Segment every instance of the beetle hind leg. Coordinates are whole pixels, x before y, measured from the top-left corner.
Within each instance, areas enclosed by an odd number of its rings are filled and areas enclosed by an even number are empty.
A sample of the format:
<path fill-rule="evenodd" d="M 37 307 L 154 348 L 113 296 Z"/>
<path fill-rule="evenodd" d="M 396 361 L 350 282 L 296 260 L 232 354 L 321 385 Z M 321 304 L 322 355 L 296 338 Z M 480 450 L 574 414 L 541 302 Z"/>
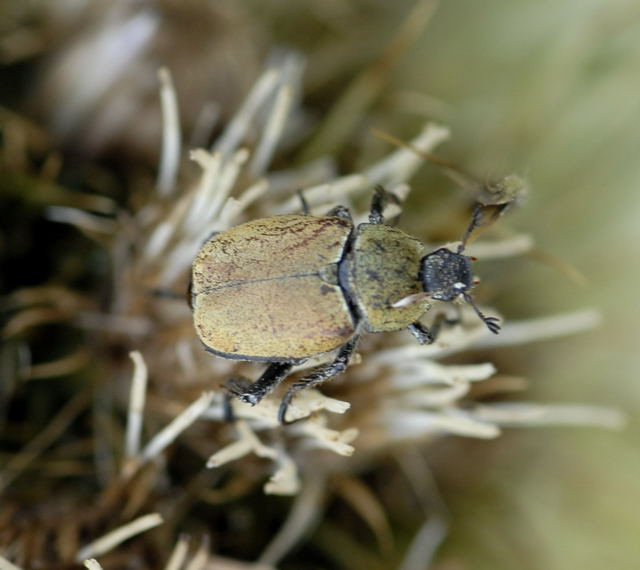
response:
<path fill-rule="evenodd" d="M 357 343 L 357 336 L 345 344 L 339 351 L 336 357 L 332 362 L 320 367 L 293 384 L 285 394 L 280 405 L 278 415 L 279 422 L 283 424 L 294 423 L 292 422 L 287 422 L 285 417 L 288 408 L 295 393 L 303 389 L 310 388 L 318 385 L 345 371 L 348 365 Z"/>
<path fill-rule="evenodd" d="M 232 394 L 227 392 L 224 396 L 222 404 L 223 418 L 225 422 L 230 423 L 234 423 L 236 420 L 235 414 L 233 410 L 232 403 Z M 233 379 L 229 382 L 237 380 Z"/>
<path fill-rule="evenodd" d="M 229 393 L 244 402 L 253 405 L 257 404 L 269 393 L 287 376 L 293 365 L 292 363 L 276 362 L 272 362 L 267 368 L 260 377 L 254 383 L 250 383 L 246 378 L 233 378 L 228 380 L 225 386 Z"/>

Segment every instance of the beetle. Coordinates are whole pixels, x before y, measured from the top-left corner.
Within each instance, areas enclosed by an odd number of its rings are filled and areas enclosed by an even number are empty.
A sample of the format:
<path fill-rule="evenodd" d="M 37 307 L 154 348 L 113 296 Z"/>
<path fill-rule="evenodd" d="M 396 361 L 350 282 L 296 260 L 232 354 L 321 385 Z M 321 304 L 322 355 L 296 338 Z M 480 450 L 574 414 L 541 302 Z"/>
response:
<path fill-rule="evenodd" d="M 473 301 L 470 291 L 474 284 L 470 259 L 462 253 L 473 230 L 482 224 L 482 205 L 478 204 L 460 245 L 454 250 L 444 247 L 425 254 L 421 241 L 384 222 L 383 209 L 389 200 L 398 201 L 397 197 L 378 186 L 373 195 L 368 223 L 354 224 L 347 208 L 339 205 L 323 216 L 310 216 L 303 196 L 304 213 L 269 217 L 248 222 L 211 236 L 201 247 L 193 262 L 191 300 L 195 330 L 207 351 L 225 358 L 269 363 L 264 372 L 253 384 L 245 379 L 232 379 L 225 385 L 230 394 L 251 405 L 257 404 L 287 377 L 293 367 L 312 357 L 337 350 L 335 358 L 292 384 L 281 401 L 278 414 L 279 423 L 285 424 L 287 407 L 297 391 L 317 385 L 346 370 L 361 334 L 408 329 L 422 345 L 435 341 L 435 330 L 430 330 L 418 321 L 429 308 L 428 299 L 451 302 L 461 297 L 469 304 L 491 332 L 498 334 L 500 327 L 497 318 L 484 315 Z"/>

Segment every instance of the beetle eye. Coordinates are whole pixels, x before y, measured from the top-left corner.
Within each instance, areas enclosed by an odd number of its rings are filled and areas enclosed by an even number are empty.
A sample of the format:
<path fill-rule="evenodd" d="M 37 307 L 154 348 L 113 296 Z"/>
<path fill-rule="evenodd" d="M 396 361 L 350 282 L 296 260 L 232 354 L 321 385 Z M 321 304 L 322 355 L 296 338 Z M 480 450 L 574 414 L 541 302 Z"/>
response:
<path fill-rule="evenodd" d="M 460 295 L 465 293 L 472 285 L 473 280 L 471 266 L 468 258 L 462 254 L 453 252 L 446 248 L 441 248 L 423 258 L 421 265 L 421 276 L 424 289 L 433 299 L 445 301 L 452 301 Z"/>

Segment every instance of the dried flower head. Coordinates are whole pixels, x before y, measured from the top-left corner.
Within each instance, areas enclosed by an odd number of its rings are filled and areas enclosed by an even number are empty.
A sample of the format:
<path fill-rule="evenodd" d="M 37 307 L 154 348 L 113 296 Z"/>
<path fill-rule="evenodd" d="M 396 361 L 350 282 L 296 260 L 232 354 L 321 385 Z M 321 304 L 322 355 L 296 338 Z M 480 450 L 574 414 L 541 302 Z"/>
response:
<path fill-rule="evenodd" d="M 273 64 L 260 77 L 211 149 L 194 149 L 190 155 L 198 170 L 182 166 L 176 95 L 168 71 L 161 72 L 165 133 L 157 187 L 134 210 L 106 216 L 69 206 L 48 208 L 49 219 L 70 223 L 107 244 L 112 271 L 111 298 L 107 308 L 88 303 L 84 296 L 43 289 L 15 293 L 13 303 L 21 308 L 4 329 L 8 337 L 53 318 L 70 320 L 93 335 L 92 361 L 108 369 L 108 386 L 101 385 L 100 394 L 115 393 L 120 400 L 108 422 L 124 433 L 119 446 L 97 435 L 96 444 L 102 451 L 104 485 L 95 510 L 65 523 L 54 558 L 85 563 L 88 568 L 98 568 L 102 556 L 135 555 L 120 547 L 126 539 L 155 527 L 168 538 L 181 529 L 181 501 L 222 504 L 247 495 L 258 485 L 268 494 L 299 495 L 286 522 L 258 558 L 267 568 L 277 563 L 312 525 L 334 474 L 354 473 L 358 467 L 403 442 L 423 440 L 447 433 L 482 438 L 497 437 L 502 425 L 535 425 L 551 421 L 616 425 L 621 418 L 612 411 L 586 407 L 557 407 L 532 404 L 475 404 L 468 396 L 473 386 L 493 378 L 498 390 L 514 380 L 497 378 L 493 363 L 443 363 L 444 358 L 471 348 L 506 345 L 569 333 L 593 325 L 597 318 L 592 312 L 557 316 L 546 320 L 506 324 L 501 335 L 493 338 L 468 306 L 460 306 L 461 322 L 444 328 L 435 345 L 420 346 L 406 333 L 366 336 L 350 369 L 326 389 L 302 391 L 291 406 L 290 416 L 300 421 L 285 428 L 278 424 L 277 413 L 281 392 L 275 391 L 254 407 L 232 399 L 234 423 L 225 421 L 226 391 L 221 387 L 229 376 L 256 376 L 258 365 L 222 359 L 206 353 L 195 336 L 185 295 L 191 263 L 204 238 L 253 217 L 296 211 L 300 206 L 294 190 L 301 189 L 313 213 L 322 213 L 339 203 L 354 209 L 357 223 L 365 217 L 358 200 L 380 183 L 404 200 L 409 192 L 408 182 L 424 161 L 414 150 L 429 153 L 448 136 L 447 128 L 427 123 L 406 148 L 396 149 L 358 173 L 340 176 L 330 157 L 279 172 L 271 169 L 272 161 L 301 120 L 296 98 L 301 89 L 302 60 L 290 53 Z M 470 244 L 468 253 L 486 258 L 520 254 L 532 245 L 527 235 Z M 5 489 L 47 446 L 40 443 L 13 457 L 0 482 Z M 182 446 L 199 459 L 195 474 L 177 477 L 183 492 L 177 499 L 170 494 L 171 472 L 183 469 L 177 457 Z M 51 426 L 42 438 L 54 438 L 87 404 L 86 392 L 61 413 L 58 432 Z M 190 567 L 225 567 L 211 552 L 206 537 L 193 555 Z M 381 506 L 350 478 L 346 480 L 364 517 Z M 6 547 L 21 564 L 33 562 L 21 538 L 12 534 Z M 181 568 L 187 557 L 187 538 L 178 540 L 165 568 Z M 521 184 L 507 177 L 489 198 L 497 203 Z M 44 518 L 38 532 L 53 533 L 58 521 Z M 305 362 L 296 373 L 330 359 L 329 355 Z M 431 308 L 427 320 L 452 309 L 445 305 Z M 131 351 L 134 366 L 111 355 Z M 128 410 L 124 427 L 114 412 Z M 384 536 L 384 523 L 370 523 L 376 532 Z M 399 213 L 398 204 L 389 204 L 387 216 Z M 0 524 L 15 524 L 10 514 Z"/>

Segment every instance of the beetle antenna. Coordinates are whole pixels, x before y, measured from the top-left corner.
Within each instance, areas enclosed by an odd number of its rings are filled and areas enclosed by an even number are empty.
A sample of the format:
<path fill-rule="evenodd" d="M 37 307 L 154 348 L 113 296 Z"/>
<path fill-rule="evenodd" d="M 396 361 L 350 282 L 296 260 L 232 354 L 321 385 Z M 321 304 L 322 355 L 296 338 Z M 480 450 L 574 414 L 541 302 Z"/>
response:
<path fill-rule="evenodd" d="M 478 307 L 475 303 L 472 297 L 467 293 L 463 293 L 463 297 L 468 304 L 470 304 L 478 316 L 492 333 L 498 334 L 501 328 L 499 323 L 499 319 L 495 317 L 489 317 L 484 314 Z"/>

